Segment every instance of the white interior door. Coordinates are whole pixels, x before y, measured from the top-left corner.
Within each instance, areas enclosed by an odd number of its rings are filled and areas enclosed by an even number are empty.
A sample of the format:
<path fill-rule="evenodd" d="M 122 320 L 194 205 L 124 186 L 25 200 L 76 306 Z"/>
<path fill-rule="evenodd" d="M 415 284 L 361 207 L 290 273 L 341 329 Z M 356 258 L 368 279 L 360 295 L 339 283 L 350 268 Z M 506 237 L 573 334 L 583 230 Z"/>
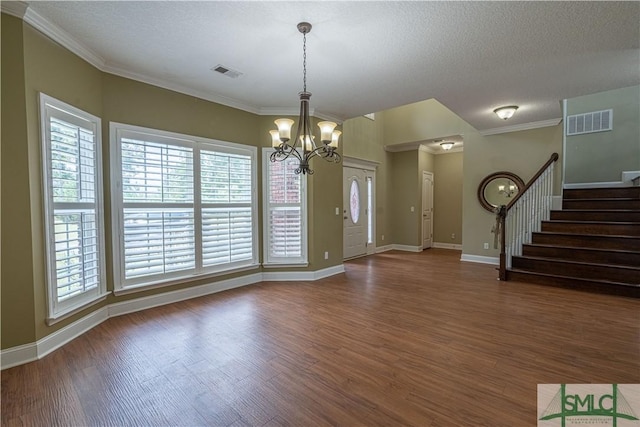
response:
<path fill-rule="evenodd" d="M 343 177 L 344 177 L 343 193 L 344 197 L 343 206 L 343 216 L 344 226 L 343 239 L 344 243 L 343 256 L 345 259 L 359 256 L 366 255 L 367 251 L 367 227 L 368 223 L 367 214 L 367 189 L 365 179 L 365 172 L 360 169 L 344 167 Z"/>
<path fill-rule="evenodd" d="M 423 171 L 422 188 L 422 245 L 423 249 L 429 248 L 432 246 L 433 226 L 433 194 L 434 182 L 432 173 Z"/>

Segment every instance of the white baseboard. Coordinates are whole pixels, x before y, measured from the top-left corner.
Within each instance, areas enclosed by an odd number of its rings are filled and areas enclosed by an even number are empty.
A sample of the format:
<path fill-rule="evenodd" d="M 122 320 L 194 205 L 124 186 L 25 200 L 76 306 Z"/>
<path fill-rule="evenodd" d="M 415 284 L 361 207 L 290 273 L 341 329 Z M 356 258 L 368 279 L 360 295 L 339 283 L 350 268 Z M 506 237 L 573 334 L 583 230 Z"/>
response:
<path fill-rule="evenodd" d="M 31 362 L 38 359 L 37 345 L 35 342 L 23 345 L 17 346 L 2 350 L 0 357 L 0 365 L 1 369 L 5 369 Z"/>
<path fill-rule="evenodd" d="M 105 306 L 91 313 L 35 342 L 9 348 L 0 351 L 0 369 L 5 369 L 20 365 L 40 359 L 55 350 L 103 322 L 109 318 L 211 294 L 264 281 L 283 280 L 296 280 L 313 281 L 345 272 L 344 265 L 342 264 L 316 271 L 300 272 L 305 274 L 302 279 L 294 278 L 300 273 L 294 272 L 285 272 L 281 273 L 269 272 L 257 273 L 198 286 L 120 302 Z M 276 278 L 275 274 L 283 274 L 285 278 Z"/>
<path fill-rule="evenodd" d="M 434 242 L 432 245 L 433 248 L 451 249 L 456 250 L 462 250 L 462 245 L 460 244 L 444 243 L 438 242 Z"/>
<path fill-rule="evenodd" d="M 345 271 L 343 263 L 339 265 L 330 267 L 316 271 L 303 271 L 295 272 L 297 271 L 283 272 L 262 272 L 262 281 L 313 281 L 332 276 L 333 275 L 342 273 Z"/>
<path fill-rule="evenodd" d="M 393 249 L 393 245 L 383 245 L 385 246 L 380 246 L 376 247 L 376 253 L 380 253 L 392 250 Z"/>
<path fill-rule="evenodd" d="M 108 308 L 105 306 L 41 339 L 36 342 L 10 348 L 1 351 L 1 357 L 0 368 L 5 369 L 23 364 L 40 359 L 108 319 Z"/>
<path fill-rule="evenodd" d="M 480 263 L 495 265 L 499 265 L 499 258 L 497 257 L 492 257 L 482 256 L 467 254 L 462 254 L 461 257 L 461 261 Z"/>
<path fill-rule="evenodd" d="M 627 182 L 631 181 L 636 180 L 640 177 L 640 171 L 623 171 L 622 174 L 622 181 Z"/>
<path fill-rule="evenodd" d="M 410 252 L 420 252 L 424 249 L 420 246 L 403 245 L 397 244 L 393 244 L 392 247 L 393 250 L 405 251 Z"/>
<path fill-rule="evenodd" d="M 109 313 L 108 306 L 104 306 L 97 310 L 60 329 L 53 333 L 37 341 L 38 359 L 42 358 L 67 343 L 93 328 L 109 318 Z"/>
<path fill-rule="evenodd" d="M 143 310 L 168 304 L 186 300 L 219 292 L 256 283 L 262 280 L 262 273 L 256 273 L 250 275 L 229 279 L 202 285 L 154 295 L 116 303 L 109 305 L 109 317 L 113 317 Z"/>

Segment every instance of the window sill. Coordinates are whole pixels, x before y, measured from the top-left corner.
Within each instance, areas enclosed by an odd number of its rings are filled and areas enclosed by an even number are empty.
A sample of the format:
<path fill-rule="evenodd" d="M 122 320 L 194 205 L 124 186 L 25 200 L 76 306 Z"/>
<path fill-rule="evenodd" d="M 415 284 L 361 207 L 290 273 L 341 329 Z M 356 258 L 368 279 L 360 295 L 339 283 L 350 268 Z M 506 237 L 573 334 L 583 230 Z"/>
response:
<path fill-rule="evenodd" d="M 80 312 L 105 300 L 110 293 L 111 292 L 106 292 L 97 296 L 92 299 L 73 306 L 62 311 L 53 316 L 47 318 L 46 323 L 49 327 L 76 314 Z"/>
<path fill-rule="evenodd" d="M 137 284 L 119 288 L 114 290 L 113 293 L 116 296 L 124 295 L 156 289 L 162 288 L 179 284 L 182 284 L 194 281 L 227 275 L 259 268 L 260 264 L 252 264 L 247 266 L 233 269 L 197 275 L 182 276 L 159 282 Z"/>

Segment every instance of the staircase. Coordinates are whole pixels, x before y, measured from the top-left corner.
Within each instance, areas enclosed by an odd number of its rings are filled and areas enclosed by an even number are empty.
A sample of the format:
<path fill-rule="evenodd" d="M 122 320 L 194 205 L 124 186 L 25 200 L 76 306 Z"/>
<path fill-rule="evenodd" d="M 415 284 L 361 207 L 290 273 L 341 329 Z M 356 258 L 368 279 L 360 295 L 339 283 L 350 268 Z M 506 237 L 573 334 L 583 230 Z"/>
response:
<path fill-rule="evenodd" d="M 532 243 L 523 245 L 521 256 L 513 256 L 511 269 L 507 270 L 507 279 L 552 285 L 627 296 L 640 297 L 640 187 L 625 187 L 563 190 L 563 211 L 551 211 L 550 220 L 542 222 L 541 231 L 532 233 Z"/>

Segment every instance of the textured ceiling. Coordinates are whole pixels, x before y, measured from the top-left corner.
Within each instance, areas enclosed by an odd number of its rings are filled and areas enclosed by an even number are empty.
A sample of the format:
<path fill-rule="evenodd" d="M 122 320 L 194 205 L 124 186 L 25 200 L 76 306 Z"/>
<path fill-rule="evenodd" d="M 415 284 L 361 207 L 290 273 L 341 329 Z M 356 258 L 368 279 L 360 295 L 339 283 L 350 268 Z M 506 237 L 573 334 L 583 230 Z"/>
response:
<path fill-rule="evenodd" d="M 479 130 L 561 118 L 561 99 L 640 83 L 640 2 L 362 2 L 282 2 L 84 1 L 30 2 L 25 20 L 45 24 L 78 45 L 101 69 L 185 92 L 261 114 L 296 112 L 298 107 L 297 93 L 302 89 L 302 36 L 295 27 L 299 21 L 310 21 L 314 26 L 307 38 L 308 68 L 308 90 L 313 93 L 311 105 L 319 115 L 345 119 L 418 101 L 435 98 Z M 491 113 L 495 107 L 512 104 L 521 106 L 516 115 L 506 123 Z M 244 74 L 234 80 L 210 71 L 218 63 Z"/>

